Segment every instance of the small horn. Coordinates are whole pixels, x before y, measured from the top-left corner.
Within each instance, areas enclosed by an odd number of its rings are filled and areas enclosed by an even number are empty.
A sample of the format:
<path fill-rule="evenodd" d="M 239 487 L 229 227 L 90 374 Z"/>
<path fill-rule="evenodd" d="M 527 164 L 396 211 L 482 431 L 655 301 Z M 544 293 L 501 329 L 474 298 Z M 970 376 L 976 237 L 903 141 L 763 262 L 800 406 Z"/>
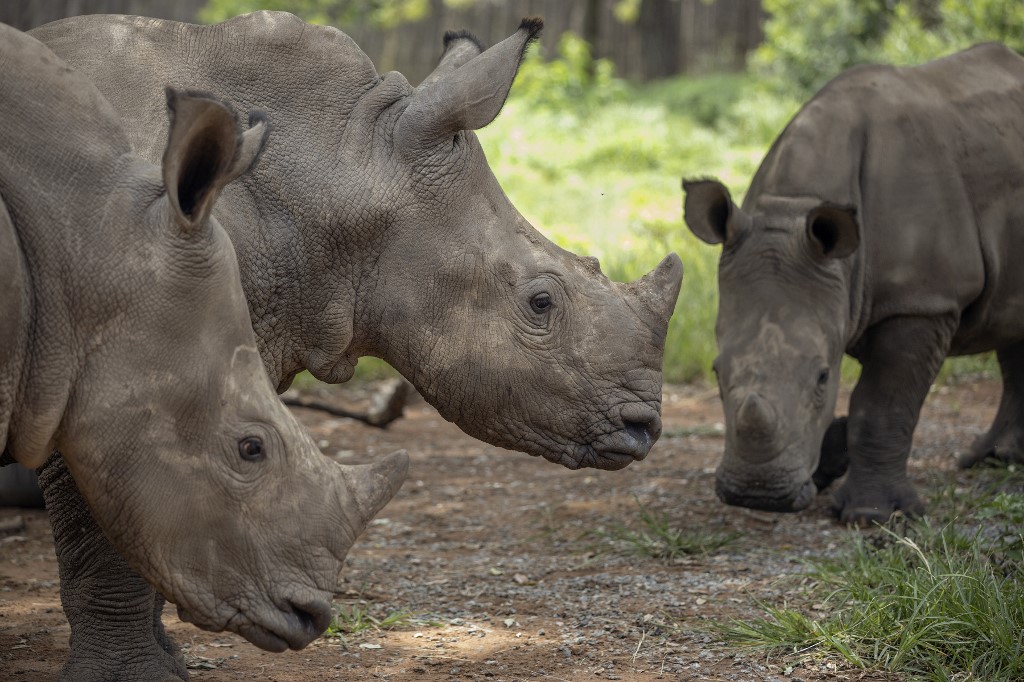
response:
<path fill-rule="evenodd" d="M 628 288 L 654 315 L 656 319 L 667 327 L 668 321 L 674 311 L 675 306 L 681 286 L 683 275 L 683 265 L 677 254 L 669 253 L 656 268 L 639 279 L 631 283 Z"/>
<path fill-rule="evenodd" d="M 769 405 L 755 392 L 751 392 L 743 400 L 737 412 L 737 433 L 742 435 L 746 439 L 762 444 L 766 444 L 771 440 L 774 424 Z"/>
<path fill-rule="evenodd" d="M 406 450 L 399 450 L 374 463 L 361 465 L 343 465 L 342 471 L 350 501 L 354 508 L 350 510 L 360 526 L 356 531 L 360 533 L 372 519 L 397 493 L 407 476 L 409 467 L 409 458 Z"/>

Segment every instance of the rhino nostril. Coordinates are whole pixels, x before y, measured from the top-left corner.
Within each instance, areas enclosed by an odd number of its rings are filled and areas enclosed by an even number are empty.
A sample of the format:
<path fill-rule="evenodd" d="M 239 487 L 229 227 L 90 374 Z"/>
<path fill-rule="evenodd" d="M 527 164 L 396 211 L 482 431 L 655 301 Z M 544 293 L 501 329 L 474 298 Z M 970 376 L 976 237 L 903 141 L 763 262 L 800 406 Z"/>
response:
<path fill-rule="evenodd" d="M 297 622 L 298 628 L 313 638 L 317 637 L 330 625 L 333 615 L 329 604 L 322 600 L 314 600 L 300 605 L 289 601 L 291 611 Z"/>
<path fill-rule="evenodd" d="M 627 433 L 632 438 L 644 447 L 649 448 L 653 443 L 656 431 L 654 423 L 650 420 L 646 421 L 630 421 L 624 421 L 624 428 Z"/>

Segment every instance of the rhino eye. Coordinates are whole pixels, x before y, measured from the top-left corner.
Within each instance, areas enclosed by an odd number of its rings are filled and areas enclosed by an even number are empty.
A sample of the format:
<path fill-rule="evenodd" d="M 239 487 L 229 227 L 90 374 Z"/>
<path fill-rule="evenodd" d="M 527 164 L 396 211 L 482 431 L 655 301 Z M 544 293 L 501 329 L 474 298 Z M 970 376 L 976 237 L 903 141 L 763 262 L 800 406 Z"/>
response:
<path fill-rule="evenodd" d="M 265 451 L 263 443 L 261 439 L 257 437 L 247 437 L 239 441 L 238 446 L 240 455 L 244 460 L 253 462 L 260 461 L 265 458 Z"/>
<path fill-rule="evenodd" d="M 538 314 L 544 314 L 551 308 L 551 300 L 549 294 L 543 293 L 535 296 L 530 300 L 531 309 Z"/>
<path fill-rule="evenodd" d="M 817 387 L 821 388 L 828 384 L 829 378 L 829 368 L 825 368 L 819 371 L 817 379 Z"/>

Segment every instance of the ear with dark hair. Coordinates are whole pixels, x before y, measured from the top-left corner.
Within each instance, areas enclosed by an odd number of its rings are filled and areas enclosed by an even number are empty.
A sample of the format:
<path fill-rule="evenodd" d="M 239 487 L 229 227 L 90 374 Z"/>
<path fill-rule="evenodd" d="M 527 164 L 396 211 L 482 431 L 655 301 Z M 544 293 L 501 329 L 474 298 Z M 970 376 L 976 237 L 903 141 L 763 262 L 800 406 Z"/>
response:
<path fill-rule="evenodd" d="M 169 201 L 179 223 L 186 229 L 193 229 L 205 223 L 216 200 L 225 186 L 250 169 L 262 150 L 269 133 L 269 126 L 261 113 L 252 113 L 249 119 L 250 128 L 243 133 L 239 133 L 234 111 L 227 105 L 210 95 L 167 88 L 166 93 L 170 121 L 168 141 L 163 158 L 163 177 Z"/>
<path fill-rule="evenodd" d="M 430 75 L 420 84 L 419 89 L 427 88 L 479 55 L 484 51 L 483 44 L 470 32 L 463 30 L 461 31 L 447 31 L 444 35 L 444 51 L 438 64 Z"/>
<path fill-rule="evenodd" d="M 709 244 L 729 243 L 749 222 L 747 217 L 733 202 L 727 188 L 718 180 L 689 180 L 683 179 L 683 188 L 685 193 L 684 208 L 684 220 L 691 231 L 700 239 Z"/>
<path fill-rule="evenodd" d="M 461 61 L 468 52 L 459 52 L 435 79 L 433 73 L 424 85 L 416 89 L 408 106 L 399 118 L 395 134 L 395 144 L 400 153 L 415 156 L 417 151 L 434 146 L 463 130 L 477 130 L 489 124 L 497 115 L 504 104 L 526 49 L 538 36 L 543 25 L 541 19 L 524 19 L 517 33 L 455 68 L 447 68 Z"/>
<path fill-rule="evenodd" d="M 819 258 L 843 259 L 856 251 L 860 243 L 859 225 L 856 216 L 856 209 L 851 206 L 824 203 L 809 211 L 806 222 L 806 232 L 813 250 Z"/>

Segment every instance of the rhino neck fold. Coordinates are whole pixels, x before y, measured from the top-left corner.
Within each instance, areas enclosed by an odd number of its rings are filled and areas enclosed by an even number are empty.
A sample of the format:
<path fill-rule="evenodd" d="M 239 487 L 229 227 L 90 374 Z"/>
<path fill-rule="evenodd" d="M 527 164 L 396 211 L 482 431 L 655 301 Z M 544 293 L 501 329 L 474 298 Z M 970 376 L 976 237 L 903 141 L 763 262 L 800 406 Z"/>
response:
<path fill-rule="evenodd" d="M 268 227 L 265 209 L 253 210 L 253 196 L 246 190 L 222 198 L 215 214 L 230 235 L 238 259 L 240 274 L 258 347 L 272 384 L 279 391 L 285 390 L 297 373 L 307 369 L 318 379 L 331 383 L 347 381 L 354 368 L 354 359 L 350 360 L 348 350 L 353 341 L 354 291 L 349 283 L 353 277 L 348 268 L 349 258 L 338 257 L 331 245 L 307 239 L 308 234 L 323 234 L 320 230 L 308 230 L 290 216 L 274 215 L 274 228 Z"/>

